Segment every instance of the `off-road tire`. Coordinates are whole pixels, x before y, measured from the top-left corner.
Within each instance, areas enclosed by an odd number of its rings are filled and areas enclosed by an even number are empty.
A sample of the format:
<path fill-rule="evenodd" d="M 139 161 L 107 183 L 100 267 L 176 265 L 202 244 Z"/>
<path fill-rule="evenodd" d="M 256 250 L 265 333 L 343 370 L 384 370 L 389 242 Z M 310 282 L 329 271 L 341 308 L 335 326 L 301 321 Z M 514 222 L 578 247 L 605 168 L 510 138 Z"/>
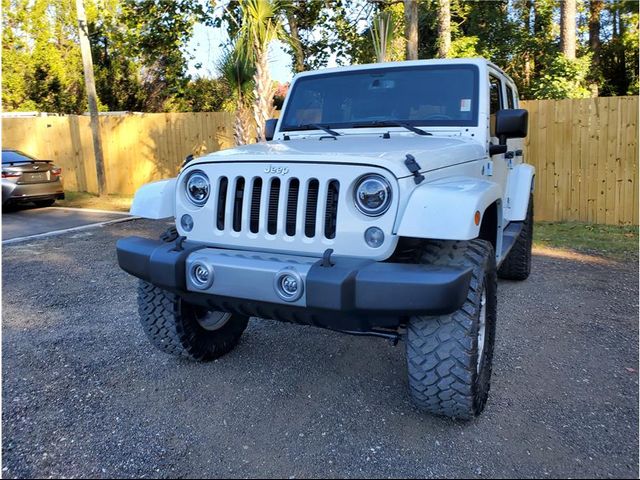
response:
<path fill-rule="evenodd" d="M 47 200 L 42 200 L 34 201 L 35 206 L 39 208 L 43 208 L 52 206 L 55 202 L 55 199 L 49 199 Z"/>
<path fill-rule="evenodd" d="M 413 316 L 407 325 L 406 350 L 410 393 L 417 408 L 433 414 L 467 420 L 479 415 L 484 409 L 489 393 L 495 335 L 497 296 L 497 284 L 494 249 L 490 243 L 482 240 L 466 241 L 430 241 L 423 246 L 419 263 L 442 265 L 464 265 L 472 268 L 472 275 L 466 299 L 463 305 L 452 314 L 436 316 Z M 485 308 L 484 351 L 478 368 L 478 340 L 483 293 L 485 293 Z"/>
<path fill-rule="evenodd" d="M 190 304 L 177 295 L 159 288 L 141 280 L 138 289 L 138 307 L 141 324 L 147 336 L 153 345 L 163 352 L 197 361 L 210 361 L 220 357 L 229 352 L 237 345 L 241 336 L 248 324 L 248 317 L 234 314 L 221 326 L 214 330 L 205 329 L 198 320 L 208 313 L 204 308 Z"/>
<path fill-rule="evenodd" d="M 521 281 L 528 278 L 531 270 L 532 243 L 533 235 L 533 217 L 534 213 L 533 196 L 530 196 L 529 204 L 526 218 L 523 224 L 523 227 L 511 250 L 501 265 L 498 270 L 498 277 L 504 279 Z"/>

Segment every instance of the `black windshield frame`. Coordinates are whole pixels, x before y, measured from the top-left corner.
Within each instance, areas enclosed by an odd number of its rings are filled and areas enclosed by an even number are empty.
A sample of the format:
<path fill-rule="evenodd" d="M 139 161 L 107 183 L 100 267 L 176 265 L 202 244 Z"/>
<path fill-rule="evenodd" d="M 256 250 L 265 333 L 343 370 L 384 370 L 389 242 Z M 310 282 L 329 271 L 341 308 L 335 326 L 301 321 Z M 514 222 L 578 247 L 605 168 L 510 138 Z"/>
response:
<path fill-rule="evenodd" d="M 479 107 L 479 87 L 480 71 L 477 65 L 468 63 L 460 64 L 438 65 L 420 65 L 389 67 L 369 68 L 335 72 L 319 73 L 298 78 L 294 83 L 289 96 L 280 127 L 280 131 L 296 131 L 309 130 L 309 127 L 287 124 L 291 102 L 295 97 L 297 89 L 304 83 L 312 80 L 317 81 L 325 77 L 340 76 L 372 75 L 383 74 L 391 72 L 437 70 L 435 71 L 450 70 L 464 70 L 471 71 L 473 80 L 471 108 L 471 118 L 467 120 L 457 119 L 452 120 L 440 119 L 436 120 L 414 119 L 393 119 L 393 121 L 406 123 L 413 126 L 436 127 L 478 127 Z M 362 129 L 362 121 L 328 123 L 322 121 L 317 123 L 321 123 L 333 129 L 348 128 L 354 128 L 355 123 Z M 370 127 L 376 128 L 375 124 Z"/>

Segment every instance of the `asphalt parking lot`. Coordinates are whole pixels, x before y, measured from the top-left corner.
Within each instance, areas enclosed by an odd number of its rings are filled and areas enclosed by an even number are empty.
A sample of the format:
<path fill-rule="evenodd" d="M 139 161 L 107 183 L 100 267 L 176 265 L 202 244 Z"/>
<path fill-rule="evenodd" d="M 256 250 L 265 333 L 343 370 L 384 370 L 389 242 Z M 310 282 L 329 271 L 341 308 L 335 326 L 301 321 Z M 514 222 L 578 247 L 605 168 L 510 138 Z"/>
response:
<path fill-rule="evenodd" d="M 532 277 L 524 283 L 499 283 L 499 321 L 493 382 L 488 407 L 482 416 L 467 424 L 423 415 L 412 407 L 407 393 L 403 344 L 394 347 L 381 339 L 351 337 L 322 330 L 253 319 L 236 350 L 214 363 L 196 364 L 166 356 L 151 347 L 137 323 L 135 279 L 117 269 L 114 244 L 118 237 L 134 234 L 156 236 L 166 227 L 161 223 L 138 220 L 3 247 L 2 426 L 3 477 L 352 477 L 638 477 L 638 263 L 620 264 L 535 255 Z"/>
<path fill-rule="evenodd" d="M 88 225 L 110 222 L 116 222 L 128 217 L 128 214 L 120 212 L 107 212 L 83 209 L 54 207 L 38 208 L 23 206 L 3 210 L 2 217 L 2 234 L 3 242 L 16 240 L 39 235 L 46 235 L 52 232 L 74 229 L 78 230 Z"/>

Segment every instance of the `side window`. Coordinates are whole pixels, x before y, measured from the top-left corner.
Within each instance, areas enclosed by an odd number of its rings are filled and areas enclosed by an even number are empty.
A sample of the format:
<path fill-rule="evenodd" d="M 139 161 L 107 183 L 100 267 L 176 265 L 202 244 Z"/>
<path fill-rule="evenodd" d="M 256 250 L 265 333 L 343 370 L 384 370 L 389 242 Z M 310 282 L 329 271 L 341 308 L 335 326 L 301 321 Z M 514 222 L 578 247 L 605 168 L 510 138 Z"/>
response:
<path fill-rule="evenodd" d="M 511 87 L 507 85 L 506 87 L 507 93 L 507 101 L 508 109 L 513 109 L 515 108 L 514 103 L 515 103 L 513 90 Z"/>
<path fill-rule="evenodd" d="M 490 135 L 495 138 L 495 115 L 498 110 L 501 109 L 504 103 L 502 97 L 502 85 L 500 80 L 494 76 L 490 75 Z"/>

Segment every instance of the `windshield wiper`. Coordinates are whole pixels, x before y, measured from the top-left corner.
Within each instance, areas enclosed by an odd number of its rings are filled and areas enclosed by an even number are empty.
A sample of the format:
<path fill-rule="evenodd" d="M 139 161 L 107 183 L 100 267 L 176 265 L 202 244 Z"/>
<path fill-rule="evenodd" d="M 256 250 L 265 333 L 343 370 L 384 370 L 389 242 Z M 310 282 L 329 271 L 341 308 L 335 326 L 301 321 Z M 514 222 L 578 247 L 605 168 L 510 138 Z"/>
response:
<path fill-rule="evenodd" d="M 390 120 L 391 121 L 374 121 L 363 123 L 354 124 L 353 127 L 355 128 L 376 127 L 393 126 L 402 127 L 417 134 L 422 136 L 427 135 L 433 135 L 426 131 L 405 122 L 394 121 Z"/>
<path fill-rule="evenodd" d="M 297 129 L 302 130 L 319 129 L 335 137 L 336 136 L 341 136 L 341 134 L 331 129 L 330 129 L 328 125 L 320 124 L 305 124 L 297 126 Z"/>

